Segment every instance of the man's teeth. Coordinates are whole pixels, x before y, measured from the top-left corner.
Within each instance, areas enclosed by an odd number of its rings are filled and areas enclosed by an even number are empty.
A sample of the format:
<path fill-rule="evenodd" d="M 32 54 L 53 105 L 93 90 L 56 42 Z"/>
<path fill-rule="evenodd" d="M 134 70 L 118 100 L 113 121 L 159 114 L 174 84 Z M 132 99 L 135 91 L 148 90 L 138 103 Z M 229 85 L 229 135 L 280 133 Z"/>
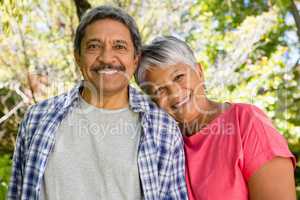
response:
<path fill-rule="evenodd" d="M 105 69 L 101 70 L 97 70 L 97 73 L 100 74 L 108 74 L 109 75 L 114 74 L 118 72 L 118 70 L 112 69 Z"/>

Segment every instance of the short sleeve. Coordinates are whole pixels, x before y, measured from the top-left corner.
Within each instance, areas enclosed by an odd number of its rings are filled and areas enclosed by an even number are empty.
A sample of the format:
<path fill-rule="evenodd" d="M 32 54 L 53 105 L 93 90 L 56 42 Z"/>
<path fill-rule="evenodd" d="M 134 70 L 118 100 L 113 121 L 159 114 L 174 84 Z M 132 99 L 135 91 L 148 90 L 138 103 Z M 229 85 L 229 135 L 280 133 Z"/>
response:
<path fill-rule="evenodd" d="M 258 108 L 254 106 L 250 105 L 243 111 L 245 112 L 242 116 L 240 127 L 242 140 L 243 154 L 243 158 L 244 162 L 242 172 L 247 182 L 251 176 L 262 166 L 269 161 L 275 157 L 279 157 L 290 158 L 295 168 L 296 162 L 295 158 L 288 148 L 287 142 L 283 136 L 278 132 L 272 123 L 270 119 Z"/>

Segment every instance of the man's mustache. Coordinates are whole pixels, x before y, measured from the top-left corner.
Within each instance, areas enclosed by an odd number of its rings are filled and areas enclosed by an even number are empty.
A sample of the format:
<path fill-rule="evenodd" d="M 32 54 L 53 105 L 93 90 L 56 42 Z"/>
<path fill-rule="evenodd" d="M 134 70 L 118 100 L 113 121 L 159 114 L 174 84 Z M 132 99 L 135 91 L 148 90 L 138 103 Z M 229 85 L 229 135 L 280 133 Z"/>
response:
<path fill-rule="evenodd" d="M 96 71 L 101 70 L 109 69 L 113 70 L 122 71 L 126 71 L 126 69 L 123 65 L 119 64 L 121 65 L 104 64 L 97 64 L 99 65 L 94 65 L 92 68 L 92 70 Z"/>

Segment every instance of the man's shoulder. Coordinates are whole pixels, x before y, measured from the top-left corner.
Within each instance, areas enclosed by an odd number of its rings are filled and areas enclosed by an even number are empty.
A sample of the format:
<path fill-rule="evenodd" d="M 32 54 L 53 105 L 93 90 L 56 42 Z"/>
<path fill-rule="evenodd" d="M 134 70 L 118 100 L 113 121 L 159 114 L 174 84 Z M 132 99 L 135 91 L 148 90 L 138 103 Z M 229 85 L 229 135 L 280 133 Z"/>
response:
<path fill-rule="evenodd" d="M 70 92 L 66 92 L 59 95 L 43 100 L 29 107 L 25 115 L 25 119 L 26 118 L 30 121 L 35 120 L 33 121 L 39 120 L 43 118 L 47 115 L 54 115 L 66 108 L 67 103 L 70 101 Z"/>
<path fill-rule="evenodd" d="M 181 135 L 180 131 L 175 120 L 165 111 L 157 106 L 157 104 L 152 101 L 147 95 L 140 93 L 138 96 L 140 102 L 138 102 L 142 105 L 143 111 L 142 109 L 143 116 L 142 123 L 146 123 L 147 131 L 151 134 L 146 134 L 149 136 L 155 136 L 154 138 L 160 143 L 162 142 L 168 144 L 173 144 L 174 141 L 179 139 Z"/>
<path fill-rule="evenodd" d="M 63 93 L 63 94 L 44 100 L 28 108 L 20 125 L 20 136 L 21 138 L 25 137 L 25 143 L 27 144 L 27 148 L 29 148 L 28 144 L 30 144 L 30 142 L 33 136 L 36 132 L 39 127 L 47 127 L 48 124 L 51 119 L 57 119 L 57 115 L 60 108 L 67 95 L 67 93 Z"/>
<path fill-rule="evenodd" d="M 58 107 L 63 106 L 64 103 L 68 95 L 68 93 L 65 93 L 58 95 L 41 101 L 33 105 L 28 109 L 31 111 L 35 111 L 39 110 L 40 111 L 50 111 L 50 110 Z"/>
<path fill-rule="evenodd" d="M 157 106 L 154 102 L 150 101 L 148 103 L 149 109 L 147 113 L 150 117 L 151 120 L 155 120 L 160 121 L 165 124 L 174 124 L 176 123 L 174 119 L 165 111 Z"/>
<path fill-rule="evenodd" d="M 178 142 L 182 141 L 182 138 L 180 130 L 175 119 L 170 116 L 167 112 L 160 108 L 152 101 L 147 101 L 148 108 L 144 113 L 145 121 L 147 125 L 146 126 L 146 131 L 147 131 L 146 135 L 151 138 L 154 139 L 155 143 L 162 148 L 167 149 L 171 152 L 173 148 L 178 147 Z"/>

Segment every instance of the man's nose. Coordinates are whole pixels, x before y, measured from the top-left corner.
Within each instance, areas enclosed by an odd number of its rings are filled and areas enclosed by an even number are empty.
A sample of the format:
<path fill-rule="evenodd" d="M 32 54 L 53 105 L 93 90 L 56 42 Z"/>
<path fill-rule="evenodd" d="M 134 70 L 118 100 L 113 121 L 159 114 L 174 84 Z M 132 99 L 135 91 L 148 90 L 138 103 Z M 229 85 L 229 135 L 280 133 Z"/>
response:
<path fill-rule="evenodd" d="M 106 48 L 103 48 L 101 52 L 99 54 L 97 58 L 100 62 L 107 63 L 113 63 L 114 59 L 114 55 L 112 50 L 110 48 L 104 47 Z"/>

